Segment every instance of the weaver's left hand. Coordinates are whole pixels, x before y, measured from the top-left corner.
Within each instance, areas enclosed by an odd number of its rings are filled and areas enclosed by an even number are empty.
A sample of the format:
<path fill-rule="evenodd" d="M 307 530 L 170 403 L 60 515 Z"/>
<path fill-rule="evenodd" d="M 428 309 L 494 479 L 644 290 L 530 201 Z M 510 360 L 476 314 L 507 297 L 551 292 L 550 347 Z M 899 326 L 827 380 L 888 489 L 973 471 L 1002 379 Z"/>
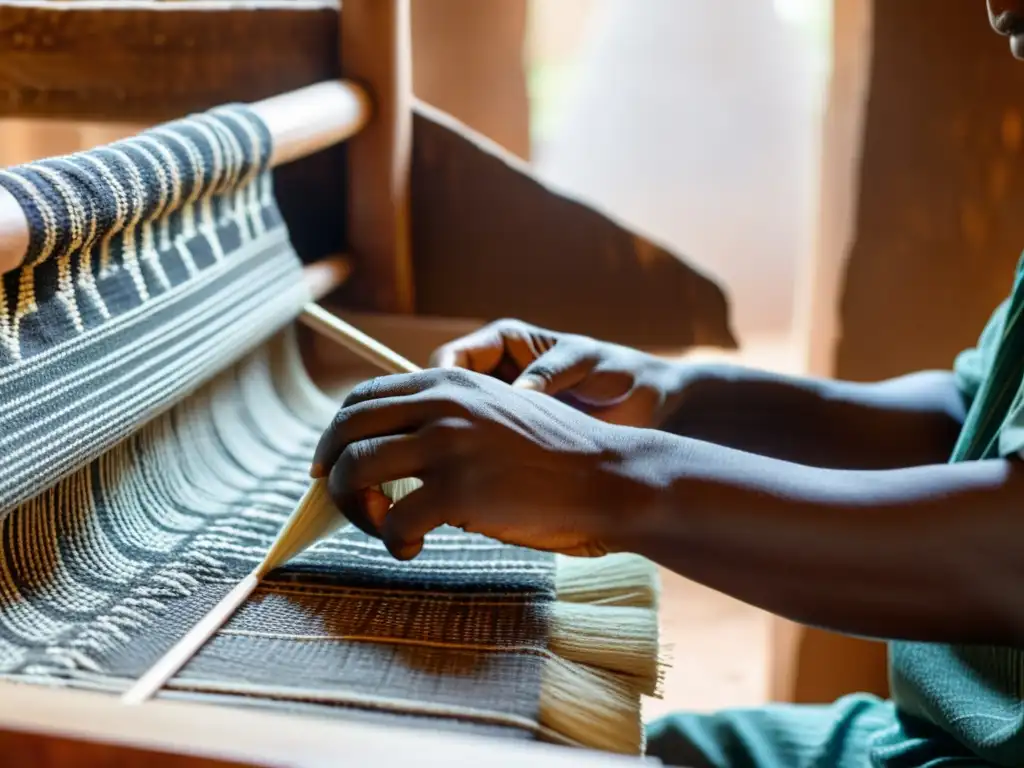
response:
<path fill-rule="evenodd" d="M 459 369 L 433 369 L 419 373 L 387 376 L 365 382 L 349 395 L 315 450 L 313 477 L 329 476 L 330 495 L 345 515 L 365 533 L 381 538 L 396 559 L 411 559 L 420 552 L 425 534 L 446 523 L 514 544 L 575 555 L 599 555 L 608 551 L 619 523 L 618 516 L 649 481 L 642 467 L 641 430 L 606 424 L 545 395 L 513 387 L 491 377 Z M 406 477 L 418 477 L 424 485 L 393 505 L 382 493 L 365 490 Z"/>

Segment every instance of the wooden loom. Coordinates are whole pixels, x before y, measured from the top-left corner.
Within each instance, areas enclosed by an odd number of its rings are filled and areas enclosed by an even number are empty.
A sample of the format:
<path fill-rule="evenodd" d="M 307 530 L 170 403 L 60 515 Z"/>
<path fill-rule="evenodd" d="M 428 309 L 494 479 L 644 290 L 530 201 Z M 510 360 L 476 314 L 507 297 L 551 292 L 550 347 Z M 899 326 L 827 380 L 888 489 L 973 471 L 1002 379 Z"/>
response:
<path fill-rule="evenodd" d="M 315 294 L 336 311 L 359 309 L 358 324 L 422 364 L 428 349 L 484 319 L 505 315 L 646 347 L 733 346 L 722 291 L 673 255 L 589 208 L 546 188 L 502 151 L 411 96 L 409 0 L 346 0 L 344 12 L 327 0 L 116 0 L 10 0 L 0 3 L 0 115 L 93 120 L 144 125 L 230 101 L 254 102 L 275 135 L 278 196 Z M 477 740 L 274 715 L 156 702 L 129 711 L 102 695 L 2 687 L 0 691 L 0 753 L 34 765 L 110 764 L 215 765 L 213 758 L 249 765 L 333 765 L 342 760 L 401 764 L 436 752 L 448 764 L 572 760 L 573 765 L 599 764 L 613 758 L 565 753 L 538 745 L 503 745 L 499 755 Z M 0 195 L 0 272 L 24 252 L 27 227 L 18 207 Z M 339 366 L 335 343 L 311 337 L 308 359 L 328 375 Z M 347 260 L 324 261 L 325 255 L 349 253 Z"/>

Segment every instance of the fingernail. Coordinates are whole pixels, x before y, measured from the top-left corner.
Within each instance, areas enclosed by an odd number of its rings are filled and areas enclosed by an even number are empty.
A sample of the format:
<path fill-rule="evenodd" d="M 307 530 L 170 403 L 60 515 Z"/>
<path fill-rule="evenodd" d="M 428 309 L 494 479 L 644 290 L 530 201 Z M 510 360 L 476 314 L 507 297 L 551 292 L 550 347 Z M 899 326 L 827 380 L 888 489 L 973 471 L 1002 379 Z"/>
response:
<path fill-rule="evenodd" d="M 408 561 L 413 559 L 419 554 L 421 547 L 419 543 L 414 543 L 397 542 L 388 545 L 388 548 L 394 558 L 401 561 Z"/>
<path fill-rule="evenodd" d="M 310 476 L 314 479 L 319 479 L 325 477 L 325 471 L 323 465 L 319 463 L 315 463 L 311 465 L 309 472 Z"/>
<path fill-rule="evenodd" d="M 383 525 L 385 519 L 390 509 L 391 501 L 379 488 L 365 489 L 362 493 L 362 504 L 366 515 L 375 528 L 380 529 Z"/>
<path fill-rule="evenodd" d="M 518 379 L 513 383 L 512 387 L 534 391 L 540 391 L 542 388 L 542 383 L 533 377 L 524 377 Z"/>

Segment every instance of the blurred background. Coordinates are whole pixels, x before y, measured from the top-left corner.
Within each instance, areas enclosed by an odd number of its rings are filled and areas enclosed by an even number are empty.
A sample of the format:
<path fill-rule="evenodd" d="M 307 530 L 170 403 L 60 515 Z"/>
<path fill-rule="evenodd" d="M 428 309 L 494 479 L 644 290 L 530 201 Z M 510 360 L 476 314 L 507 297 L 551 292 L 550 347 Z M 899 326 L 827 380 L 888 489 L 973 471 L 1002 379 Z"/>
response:
<path fill-rule="evenodd" d="M 820 0 L 508 0 L 478 4 L 464 0 L 416 0 L 417 93 L 531 162 L 541 178 L 610 213 L 631 227 L 681 253 L 727 288 L 732 301 L 734 328 L 745 346 L 756 345 L 784 358 L 792 357 L 795 285 L 812 241 L 822 108 L 830 57 L 831 5 Z M 521 60 L 521 80 L 512 67 L 501 60 Z M 468 56 L 475 62 L 470 75 L 464 72 Z"/>
<path fill-rule="evenodd" d="M 733 302 L 733 323 L 742 345 L 783 346 L 793 330 L 794 287 L 799 265 L 811 243 L 819 130 L 829 46 L 828 5 L 816 0 L 728 0 L 712 3 L 701 0 L 575 0 L 533 0 L 528 42 L 532 153 L 540 175 L 585 197 L 689 258 L 725 286 Z"/>

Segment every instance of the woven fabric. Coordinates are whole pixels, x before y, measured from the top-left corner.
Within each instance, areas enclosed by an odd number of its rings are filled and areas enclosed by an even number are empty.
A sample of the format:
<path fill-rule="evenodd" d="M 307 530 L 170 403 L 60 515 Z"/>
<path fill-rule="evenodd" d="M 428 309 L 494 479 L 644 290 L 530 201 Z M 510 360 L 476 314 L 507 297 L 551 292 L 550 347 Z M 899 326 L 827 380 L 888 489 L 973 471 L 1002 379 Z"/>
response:
<path fill-rule="evenodd" d="M 0 577 L 0 671 L 15 679 L 119 691 L 144 672 L 242 577 L 256 565 L 307 485 L 308 458 L 333 408 L 303 382 L 290 334 L 221 376 L 94 462 L 13 511 L 3 522 Z M 248 698 L 247 705 L 286 708 L 299 704 L 341 714 L 352 707 L 535 730 L 542 659 L 546 652 L 545 606 L 551 601 L 552 558 L 453 530 L 432 533 L 423 555 L 413 564 L 397 564 L 380 544 L 348 526 L 275 575 L 169 685 L 171 691 Z"/>
<path fill-rule="evenodd" d="M 306 297 L 299 264 L 273 198 L 269 171 L 270 137 L 264 125 L 245 107 L 229 107 L 160 127 L 104 148 L 0 171 L 0 184 L 17 198 L 30 222 L 31 244 L 23 267 L 5 274 L 0 282 L 0 393 L 4 412 L 0 424 L 0 455 L 5 456 L 0 481 L 0 510 L 9 509 L 44 489 L 53 480 L 86 464 L 249 351 L 297 315 Z"/>
<path fill-rule="evenodd" d="M 309 484 L 308 465 L 316 440 L 336 407 L 306 379 L 288 323 L 307 299 L 300 268 L 274 201 L 267 164 L 271 139 L 257 117 L 242 107 L 229 107 L 167 125 L 102 149 L 0 172 L 0 183 L 18 199 L 31 223 L 31 247 L 23 267 L 3 276 L 0 300 L 0 456 L 0 678 L 116 692 L 127 688 L 255 566 Z M 540 731 L 538 704 L 547 649 L 548 611 L 553 602 L 553 558 L 453 530 L 432 533 L 423 554 L 412 564 L 396 563 L 380 544 L 348 526 L 273 575 L 223 630 L 168 684 L 163 696 L 323 714 L 401 717 L 406 721 L 528 737 Z"/>

